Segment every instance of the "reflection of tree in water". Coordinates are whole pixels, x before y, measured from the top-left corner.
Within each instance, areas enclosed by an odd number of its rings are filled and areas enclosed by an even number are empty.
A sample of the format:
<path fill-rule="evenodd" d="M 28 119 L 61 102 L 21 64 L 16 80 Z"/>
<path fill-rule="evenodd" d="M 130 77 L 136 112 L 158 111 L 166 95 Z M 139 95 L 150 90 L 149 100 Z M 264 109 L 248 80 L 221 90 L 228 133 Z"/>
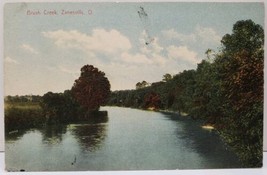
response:
<path fill-rule="evenodd" d="M 71 130 L 76 137 L 77 140 L 83 150 L 92 152 L 93 151 L 97 150 L 100 147 L 106 136 L 106 131 L 107 131 L 106 127 L 107 125 L 106 123 L 108 119 L 107 115 L 106 118 L 101 121 L 92 123 L 93 124 L 87 124 L 75 125 L 72 130 Z"/>
<path fill-rule="evenodd" d="M 62 141 L 62 137 L 66 132 L 66 125 L 48 125 L 44 127 L 41 131 L 42 135 L 43 135 L 43 139 L 42 140 L 44 144 L 52 144 L 50 145 L 58 144 Z"/>
<path fill-rule="evenodd" d="M 5 140 L 8 141 L 16 141 L 20 139 L 23 135 L 29 131 L 30 130 L 14 130 L 16 131 L 6 132 L 5 133 Z"/>
<path fill-rule="evenodd" d="M 221 168 L 235 168 L 242 167 L 235 153 L 231 151 L 229 147 L 221 140 L 217 132 L 211 130 L 207 130 L 200 128 L 206 121 L 198 120 L 193 120 L 188 117 L 184 117 L 177 115 L 169 113 L 164 113 L 166 117 L 173 121 L 180 123 L 176 133 L 177 135 L 177 139 L 183 141 L 187 148 L 190 148 L 200 154 L 204 157 L 211 162 L 208 168 L 214 168 L 212 167 Z"/>

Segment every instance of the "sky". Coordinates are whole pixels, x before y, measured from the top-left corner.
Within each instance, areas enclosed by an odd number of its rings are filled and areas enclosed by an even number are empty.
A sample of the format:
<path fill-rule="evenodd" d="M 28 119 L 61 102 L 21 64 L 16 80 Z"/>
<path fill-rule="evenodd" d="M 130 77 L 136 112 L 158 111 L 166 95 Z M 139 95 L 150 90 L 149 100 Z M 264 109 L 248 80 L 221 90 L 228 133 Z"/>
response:
<path fill-rule="evenodd" d="M 147 3 L 100 3 L 6 3 L 4 9 L 4 95 L 42 95 L 50 91 L 59 93 L 71 88 L 75 80 L 79 77 L 81 67 L 86 64 L 93 65 L 105 73 L 111 84 L 111 90 L 135 89 L 136 83 L 144 80 L 150 83 L 162 80 L 164 74 L 168 73 L 175 75 L 184 70 L 195 69 L 202 60 L 206 58 L 205 51 L 212 48 L 216 53 L 221 47 L 220 40 L 227 33 L 231 34 L 233 25 L 238 21 L 250 19 L 264 27 L 264 3 L 222 3 L 216 2 L 196 3 L 168 2 Z M 148 17 L 137 15 L 141 5 Z"/>

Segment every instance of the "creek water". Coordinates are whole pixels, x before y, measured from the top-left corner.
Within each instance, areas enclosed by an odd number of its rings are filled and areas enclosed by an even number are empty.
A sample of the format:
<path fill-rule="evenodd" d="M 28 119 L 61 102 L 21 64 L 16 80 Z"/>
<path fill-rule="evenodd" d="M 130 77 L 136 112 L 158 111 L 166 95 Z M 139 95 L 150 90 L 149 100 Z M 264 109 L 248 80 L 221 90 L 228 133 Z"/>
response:
<path fill-rule="evenodd" d="M 201 122 L 190 119 L 190 118 L 172 114 L 117 107 L 104 107 L 100 109 L 108 111 L 108 120 L 102 122 L 91 124 L 76 124 L 49 126 L 39 129 L 33 129 L 7 134 L 5 143 L 6 167 L 9 171 L 52 171 L 111 170 L 158 170 L 175 169 L 236 168 L 240 167 L 240 163 L 235 155 L 220 139 L 216 132 L 201 128 Z"/>

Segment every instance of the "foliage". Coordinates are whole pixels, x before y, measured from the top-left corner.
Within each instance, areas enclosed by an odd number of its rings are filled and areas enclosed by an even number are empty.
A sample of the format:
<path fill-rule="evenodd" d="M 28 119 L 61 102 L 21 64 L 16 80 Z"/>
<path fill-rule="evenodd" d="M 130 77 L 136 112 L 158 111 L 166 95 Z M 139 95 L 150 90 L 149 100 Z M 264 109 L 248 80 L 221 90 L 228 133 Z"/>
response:
<path fill-rule="evenodd" d="M 154 92 L 150 92 L 152 93 L 146 94 L 144 101 L 145 105 L 144 103 L 144 106 L 147 110 L 149 108 L 154 109 L 158 109 L 162 106 L 161 105 L 160 95 Z"/>
<path fill-rule="evenodd" d="M 164 76 L 163 74 L 163 79 L 161 79 L 165 82 L 166 82 L 172 79 L 172 75 L 168 73 L 167 72 Z"/>
<path fill-rule="evenodd" d="M 96 68 L 91 65 L 86 65 L 81 68 L 81 73 L 80 77 L 76 80 L 71 90 L 74 96 L 78 103 L 82 104 L 81 105 L 89 110 L 98 110 L 100 106 L 105 104 L 110 94 L 110 84 L 108 80 L 105 76 L 105 73 L 100 71 Z"/>
<path fill-rule="evenodd" d="M 249 20 L 246 21 L 240 21 L 235 24 L 233 28 L 233 33 L 225 35 L 222 40 L 223 48 L 217 59 L 217 63 L 220 64 L 218 71 L 221 77 L 222 85 L 222 93 L 226 99 L 224 105 L 224 117 L 221 121 L 226 124 L 222 131 L 226 136 L 227 134 L 226 140 L 231 144 L 245 164 L 245 165 L 253 167 L 260 167 L 262 164 L 261 159 L 262 161 L 263 117 L 263 77 L 264 55 L 263 47 L 264 41 L 264 33 L 262 27 Z"/>
<path fill-rule="evenodd" d="M 70 89 L 63 92 L 65 93 L 57 93 L 49 92 L 43 95 L 41 105 L 45 113 L 47 119 L 47 123 L 66 123 L 77 120 L 77 117 L 80 111 L 82 110 L 79 105 L 72 96 Z"/>
<path fill-rule="evenodd" d="M 149 84 L 148 82 L 144 81 L 140 82 L 139 81 L 136 85 L 136 89 L 139 89 L 147 87 Z"/>
<path fill-rule="evenodd" d="M 148 108 L 156 106 L 162 110 L 172 110 L 189 114 L 192 118 L 205 120 L 206 123 L 214 126 L 221 135 L 226 143 L 228 143 L 237 154 L 245 167 L 260 167 L 262 163 L 263 118 L 263 77 L 264 55 L 263 44 L 264 46 L 264 33 L 262 27 L 249 20 L 244 21 L 238 21 L 233 27 L 233 33 L 225 35 L 222 39 L 222 48 L 217 54 L 209 48 L 206 52 L 208 58 L 199 63 L 196 70 L 186 70 L 171 77 L 167 74 L 163 75 L 163 82 L 153 82 L 150 86 L 142 86 L 140 82 L 136 84 L 136 90 L 117 91 L 112 93 L 108 104 L 121 106 L 142 108 L 143 107 Z"/>

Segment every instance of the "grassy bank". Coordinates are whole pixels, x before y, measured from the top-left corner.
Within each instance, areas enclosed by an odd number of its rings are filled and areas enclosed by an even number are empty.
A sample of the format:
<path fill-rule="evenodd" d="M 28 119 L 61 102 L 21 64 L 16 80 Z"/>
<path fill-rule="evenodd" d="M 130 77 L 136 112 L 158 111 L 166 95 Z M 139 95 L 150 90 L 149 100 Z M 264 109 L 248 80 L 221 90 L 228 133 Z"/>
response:
<path fill-rule="evenodd" d="M 40 103 L 26 102 L 19 102 L 17 103 L 5 103 L 5 130 L 8 132 L 15 130 L 24 129 L 41 126 L 45 123 L 45 119 L 43 111 L 39 104 Z"/>

